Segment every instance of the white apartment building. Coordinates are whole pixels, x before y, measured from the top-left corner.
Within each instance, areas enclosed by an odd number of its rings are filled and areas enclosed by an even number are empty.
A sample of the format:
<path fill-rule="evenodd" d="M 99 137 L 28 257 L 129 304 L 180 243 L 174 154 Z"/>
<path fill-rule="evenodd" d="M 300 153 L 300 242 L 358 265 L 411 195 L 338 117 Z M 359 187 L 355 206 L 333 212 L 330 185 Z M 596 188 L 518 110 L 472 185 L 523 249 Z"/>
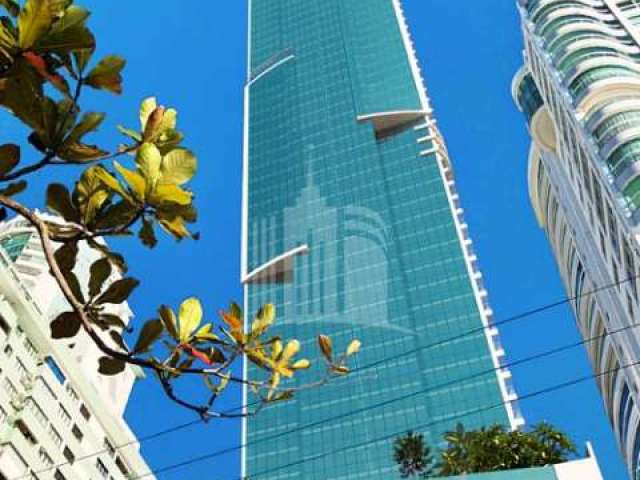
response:
<path fill-rule="evenodd" d="M 525 47 L 525 65 L 515 78 L 512 94 L 526 117 L 533 140 L 529 158 L 529 187 L 532 204 L 541 227 L 546 231 L 569 296 L 577 298 L 572 304 L 583 338 L 588 339 L 587 348 L 610 421 L 632 478 L 640 479 L 640 366 L 640 328 L 636 328 L 640 314 L 639 284 L 640 264 L 640 2 L 633 0 L 519 0 Z"/>
<path fill-rule="evenodd" d="M 137 440 L 122 417 L 136 377 L 141 374 L 130 367 L 118 376 L 106 377 L 97 374 L 99 351 L 83 331 L 70 341 L 55 341 L 50 338 L 50 321 L 66 308 L 65 302 L 48 270 L 37 235 L 24 220 L 14 219 L 0 225 L 0 480 L 123 480 L 141 477 L 153 479 L 153 475 L 146 475 L 150 470 L 140 455 Z M 97 252 L 82 244 L 75 271 L 81 284 L 87 283 L 90 264 L 98 258 Z M 126 323 L 132 315 L 126 304 L 115 311 Z"/>

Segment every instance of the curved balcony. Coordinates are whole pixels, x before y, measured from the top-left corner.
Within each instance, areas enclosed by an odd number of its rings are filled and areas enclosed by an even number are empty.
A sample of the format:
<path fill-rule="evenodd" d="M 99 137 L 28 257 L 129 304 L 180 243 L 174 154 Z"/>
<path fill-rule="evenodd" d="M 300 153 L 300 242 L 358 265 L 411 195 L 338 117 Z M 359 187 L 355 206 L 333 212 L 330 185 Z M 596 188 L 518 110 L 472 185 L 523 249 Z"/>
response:
<path fill-rule="evenodd" d="M 598 125 L 592 132 L 594 138 L 600 147 L 603 147 L 615 139 L 626 131 L 640 127 L 640 109 L 635 110 L 627 110 L 611 115 L 601 122 Z"/>
<path fill-rule="evenodd" d="M 629 77 L 640 80 L 640 72 L 625 65 L 612 65 L 607 63 L 594 66 L 585 70 L 575 77 L 569 86 L 569 90 L 573 98 L 577 100 L 582 99 L 585 95 L 593 90 L 597 83 L 603 80 L 609 80 L 618 79 L 622 77 Z"/>
<path fill-rule="evenodd" d="M 591 9 L 601 9 L 602 13 L 606 12 L 605 7 L 601 0 L 530 0 L 527 6 L 527 10 L 530 16 L 531 22 L 537 22 L 540 17 L 553 10 L 571 5 L 578 7 L 587 7 Z"/>
<path fill-rule="evenodd" d="M 569 23 L 581 23 L 599 25 L 608 30 L 616 31 L 618 30 L 609 25 L 615 25 L 615 17 L 609 14 L 599 14 L 592 9 L 584 7 L 579 8 L 566 6 L 563 5 L 537 21 L 535 25 L 535 33 L 542 37 L 546 37 L 548 33 L 558 30 L 562 26 Z"/>

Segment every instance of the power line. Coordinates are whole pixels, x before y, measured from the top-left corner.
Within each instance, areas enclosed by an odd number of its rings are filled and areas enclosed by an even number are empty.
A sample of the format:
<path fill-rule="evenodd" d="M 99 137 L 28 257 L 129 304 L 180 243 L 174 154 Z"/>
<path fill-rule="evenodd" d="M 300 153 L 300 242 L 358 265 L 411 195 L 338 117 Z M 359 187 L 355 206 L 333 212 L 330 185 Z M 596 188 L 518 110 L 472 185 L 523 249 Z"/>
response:
<path fill-rule="evenodd" d="M 242 448 L 276 440 L 283 437 L 332 422 L 380 408 L 421 395 L 453 386 L 459 383 L 465 383 L 478 377 L 553 355 L 596 341 L 600 339 L 638 327 L 640 322 L 609 333 L 561 347 L 515 361 L 507 365 L 474 373 L 464 377 L 420 390 L 398 397 L 321 420 L 296 427 L 292 429 L 238 445 L 230 447 L 154 470 L 130 480 L 140 480 L 153 474 L 164 473 L 208 460 L 230 453 L 241 450 Z M 591 375 L 572 382 L 580 383 L 597 376 Z M 502 406 L 510 404 L 517 400 L 513 400 L 496 404 Z M 531 394 L 518 399 L 527 399 Z"/>
<path fill-rule="evenodd" d="M 259 477 L 292 467 L 306 463 L 311 462 L 352 449 L 364 447 L 375 443 L 392 439 L 406 432 L 403 430 L 374 439 L 329 451 L 286 464 L 268 469 L 251 475 L 252 479 Z M 621 370 L 633 367 L 640 365 L 640 361 L 622 366 L 603 372 L 586 376 L 560 384 L 530 393 L 519 398 L 519 400 L 526 400 L 544 395 L 575 386 L 581 383 L 615 373 Z M 485 407 L 480 408 L 461 414 L 451 416 L 414 427 L 415 430 L 422 430 L 441 423 L 451 422 L 471 416 L 480 414 L 506 405 L 512 402 L 501 402 Z M 137 480 L 143 478 L 149 474 L 132 478 L 132 480 Z M 244 480 L 243 478 L 237 477 L 232 480 Z"/>
<path fill-rule="evenodd" d="M 482 332 L 487 329 L 515 322 L 538 314 L 579 299 L 593 295 L 601 291 L 610 289 L 640 278 L 640 275 L 626 278 L 575 296 L 541 306 L 490 324 L 473 329 L 443 340 L 421 346 L 393 357 L 384 358 L 352 370 L 353 377 L 346 377 L 345 382 L 357 377 L 353 374 L 370 369 L 387 362 L 425 350 L 433 348 Z M 608 336 L 640 326 L 640 324 L 633 324 L 626 327 L 578 342 L 535 355 L 488 370 L 474 374 L 473 377 L 511 368 L 532 361 L 566 351 Z M 203 419 L 198 419 L 136 439 L 114 447 L 117 450 L 165 436 L 201 423 L 206 423 Z M 196 461 L 202 461 L 241 449 L 247 445 L 242 445 L 229 448 L 199 457 Z M 99 451 L 84 455 L 75 459 L 75 461 L 82 461 L 109 452 L 108 448 Z M 69 464 L 71 462 L 64 462 L 35 472 L 36 474 L 44 473 Z M 470 378 L 464 377 L 432 388 L 445 388 L 459 382 L 466 381 Z M 244 406 L 240 406 L 229 409 L 223 413 L 232 413 L 260 403 L 256 402 Z M 390 400 L 382 404 L 377 404 L 374 408 L 405 399 L 400 398 Z M 420 391 L 408 394 L 407 398 L 428 392 Z M 11 480 L 22 480 L 30 475 L 24 475 Z M 349 412 L 343 415 L 352 415 L 361 412 Z M 146 476 L 157 472 L 149 472 Z M 264 441 L 272 438 L 260 439 Z"/>

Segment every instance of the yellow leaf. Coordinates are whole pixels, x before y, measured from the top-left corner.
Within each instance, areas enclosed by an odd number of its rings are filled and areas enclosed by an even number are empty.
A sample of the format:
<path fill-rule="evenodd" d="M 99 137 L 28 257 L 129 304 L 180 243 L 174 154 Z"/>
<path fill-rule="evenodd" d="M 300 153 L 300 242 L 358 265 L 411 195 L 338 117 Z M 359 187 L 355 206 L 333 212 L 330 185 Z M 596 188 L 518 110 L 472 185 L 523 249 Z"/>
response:
<path fill-rule="evenodd" d="M 361 342 L 358 340 L 353 340 L 348 347 L 346 354 L 348 356 L 354 355 L 354 354 L 358 353 L 361 347 Z"/>
<path fill-rule="evenodd" d="M 157 107 L 157 102 L 155 97 L 149 97 L 142 102 L 140 110 L 140 117 L 141 131 L 144 131 L 148 120 L 151 114 Z"/>
<path fill-rule="evenodd" d="M 194 175 L 197 169 L 197 161 L 194 155 L 189 150 L 178 148 L 171 151 L 162 159 L 161 176 L 161 181 L 165 183 L 181 185 L 189 181 Z"/>
<path fill-rule="evenodd" d="M 305 359 L 301 359 L 294 363 L 291 368 L 294 370 L 297 370 L 306 369 L 310 368 L 310 364 L 309 360 Z"/>
<path fill-rule="evenodd" d="M 281 355 L 280 362 L 286 364 L 299 352 L 300 348 L 300 342 L 297 340 L 291 340 L 287 345 Z"/>
<path fill-rule="evenodd" d="M 155 205 L 161 205 L 167 203 L 172 203 L 184 206 L 190 205 L 192 201 L 193 195 L 192 193 L 184 190 L 178 186 L 173 184 L 158 184 L 150 196 L 149 202 Z"/>
<path fill-rule="evenodd" d="M 178 316 L 180 328 L 179 327 L 180 339 L 181 342 L 187 342 L 191 337 L 193 332 L 197 329 L 201 322 L 203 314 L 200 302 L 197 298 L 193 297 L 186 300 L 181 304 Z"/>
<path fill-rule="evenodd" d="M 261 308 L 257 314 L 255 319 L 252 325 L 252 335 L 259 336 L 263 334 L 271 325 L 275 318 L 275 306 L 272 304 L 266 304 Z"/>
<path fill-rule="evenodd" d="M 146 181 L 147 187 L 151 191 L 154 189 L 160 177 L 160 172 L 162 160 L 162 157 L 157 147 L 151 143 L 145 142 L 141 146 L 138 151 L 136 159 L 136 163 L 140 172 L 141 172 Z"/>
<path fill-rule="evenodd" d="M 113 162 L 116 169 L 122 176 L 128 184 L 132 190 L 137 200 L 144 203 L 145 198 L 146 184 L 145 179 L 138 173 L 128 169 L 119 164 L 118 162 Z"/>
<path fill-rule="evenodd" d="M 272 348 L 272 358 L 275 360 L 279 360 L 279 358 L 282 353 L 283 349 L 283 345 L 281 341 L 276 339 L 273 343 Z"/>

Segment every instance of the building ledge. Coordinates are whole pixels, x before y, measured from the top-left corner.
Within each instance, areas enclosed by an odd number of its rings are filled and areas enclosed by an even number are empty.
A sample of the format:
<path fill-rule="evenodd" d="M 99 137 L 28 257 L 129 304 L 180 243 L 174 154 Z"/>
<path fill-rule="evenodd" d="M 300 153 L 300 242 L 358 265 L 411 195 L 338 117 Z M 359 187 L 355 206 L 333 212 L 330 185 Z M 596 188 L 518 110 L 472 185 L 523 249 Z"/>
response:
<path fill-rule="evenodd" d="M 399 133 L 412 126 L 419 120 L 423 119 L 431 112 L 424 110 L 400 110 L 396 111 L 380 112 L 365 115 L 361 115 L 357 117 L 358 122 L 363 123 L 370 122 L 373 126 L 376 134 L 376 138 L 381 139 Z"/>
<path fill-rule="evenodd" d="M 306 255 L 309 251 L 308 245 L 303 244 L 280 255 L 267 262 L 245 275 L 242 279 L 242 284 L 266 284 L 291 283 L 293 278 L 294 258 L 299 255 Z"/>

